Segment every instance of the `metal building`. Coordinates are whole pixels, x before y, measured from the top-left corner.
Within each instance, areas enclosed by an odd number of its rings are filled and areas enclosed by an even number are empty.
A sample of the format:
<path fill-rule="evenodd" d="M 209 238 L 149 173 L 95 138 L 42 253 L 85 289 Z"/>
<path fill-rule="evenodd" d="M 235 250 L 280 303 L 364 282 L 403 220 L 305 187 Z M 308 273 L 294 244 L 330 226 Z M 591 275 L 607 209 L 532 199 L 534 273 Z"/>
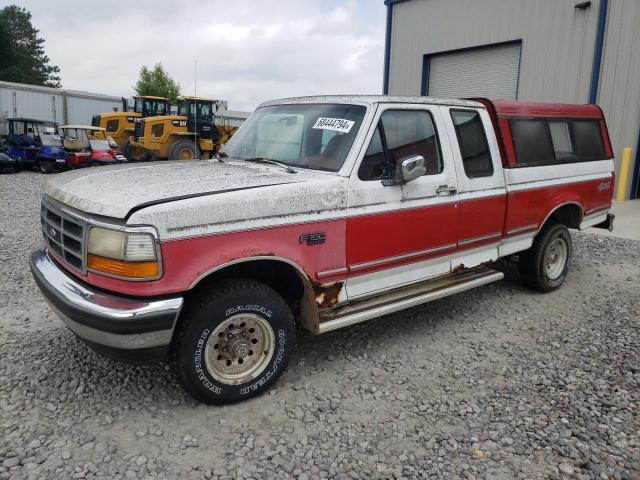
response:
<path fill-rule="evenodd" d="M 482 96 L 524 100 L 575 103 L 598 103 L 605 113 L 616 158 L 616 169 L 618 173 L 624 147 L 633 148 L 630 186 L 626 190 L 635 199 L 640 193 L 640 2 L 636 0 L 401 0 L 384 0 L 387 7 L 387 22 L 384 79 L 384 93 L 403 95 L 423 95 L 453 97 Z"/>
<path fill-rule="evenodd" d="M 25 117 L 54 122 L 61 124 L 91 124 L 92 116 L 97 113 L 113 111 L 115 109 L 122 109 L 122 98 L 118 97 L 73 90 L 67 90 L 21 84 L 0 81 L 0 117 Z"/>

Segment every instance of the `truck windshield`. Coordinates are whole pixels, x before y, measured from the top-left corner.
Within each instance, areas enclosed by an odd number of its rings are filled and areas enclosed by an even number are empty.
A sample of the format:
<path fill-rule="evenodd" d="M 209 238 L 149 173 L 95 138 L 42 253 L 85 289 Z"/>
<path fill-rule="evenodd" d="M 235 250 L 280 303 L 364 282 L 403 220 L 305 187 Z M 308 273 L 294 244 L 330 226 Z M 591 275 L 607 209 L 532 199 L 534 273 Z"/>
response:
<path fill-rule="evenodd" d="M 222 151 L 223 155 L 233 159 L 248 160 L 262 159 L 278 161 L 289 166 L 336 172 L 342 167 L 362 123 L 366 110 L 364 106 L 345 104 L 294 104 L 269 106 L 257 109 L 226 145 Z"/>

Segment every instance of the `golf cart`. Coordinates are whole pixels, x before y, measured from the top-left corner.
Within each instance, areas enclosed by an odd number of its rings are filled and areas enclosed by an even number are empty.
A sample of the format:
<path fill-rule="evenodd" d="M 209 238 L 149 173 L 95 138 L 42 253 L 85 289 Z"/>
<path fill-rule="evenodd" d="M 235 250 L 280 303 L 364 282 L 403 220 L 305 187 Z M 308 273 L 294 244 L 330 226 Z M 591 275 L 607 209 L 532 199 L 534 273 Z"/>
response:
<path fill-rule="evenodd" d="M 45 173 L 50 173 L 55 170 L 66 170 L 67 154 L 62 147 L 62 139 L 56 134 L 56 123 L 24 118 L 9 118 L 5 120 L 8 124 L 8 132 L 5 136 L 5 141 L 7 148 L 7 154 L 20 162 L 24 168 L 34 167 Z"/>
<path fill-rule="evenodd" d="M 0 173 L 14 172 L 18 172 L 21 168 L 21 164 L 19 159 L 11 157 L 7 153 L 8 147 L 0 142 Z"/>
<path fill-rule="evenodd" d="M 63 145 L 69 156 L 68 161 L 69 168 L 78 168 L 86 166 L 94 166 L 109 165 L 126 162 L 128 160 L 117 149 L 117 145 L 110 137 L 106 136 L 105 129 L 98 127 L 82 125 L 64 125 L 59 127 L 63 138 Z"/>

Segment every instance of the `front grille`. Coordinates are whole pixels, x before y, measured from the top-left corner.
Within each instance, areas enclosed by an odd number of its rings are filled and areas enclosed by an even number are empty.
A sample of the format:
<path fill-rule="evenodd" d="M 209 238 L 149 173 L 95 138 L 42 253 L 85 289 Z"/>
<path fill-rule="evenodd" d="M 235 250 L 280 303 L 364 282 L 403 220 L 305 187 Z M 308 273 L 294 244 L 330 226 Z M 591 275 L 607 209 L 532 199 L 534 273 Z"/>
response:
<path fill-rule="evenodd" d="M 70 266 L 83 274 L 86 274 L 85 255 L 85 233 L 87 229 L 87 225 L 85 221 L 79 218 L 69 214 L 54 206 L 47 201 L 43 200 L 41 204 L 41 225 L 44 238 L 48 247 Z"/>

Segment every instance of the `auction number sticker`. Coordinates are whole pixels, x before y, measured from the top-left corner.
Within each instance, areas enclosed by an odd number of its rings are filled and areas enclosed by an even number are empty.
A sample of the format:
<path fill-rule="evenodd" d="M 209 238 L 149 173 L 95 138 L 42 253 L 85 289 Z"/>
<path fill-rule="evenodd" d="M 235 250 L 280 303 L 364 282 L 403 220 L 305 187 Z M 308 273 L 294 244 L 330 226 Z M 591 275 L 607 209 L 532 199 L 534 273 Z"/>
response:
<path fill-rule="evenodd" d="M 335 118 L 319 117 L 315 123 L 312 128 L 317 129 L 333 130 L 339 132 L 348 133 L 351 129 L 355 122 L 350 120 Z"/>

